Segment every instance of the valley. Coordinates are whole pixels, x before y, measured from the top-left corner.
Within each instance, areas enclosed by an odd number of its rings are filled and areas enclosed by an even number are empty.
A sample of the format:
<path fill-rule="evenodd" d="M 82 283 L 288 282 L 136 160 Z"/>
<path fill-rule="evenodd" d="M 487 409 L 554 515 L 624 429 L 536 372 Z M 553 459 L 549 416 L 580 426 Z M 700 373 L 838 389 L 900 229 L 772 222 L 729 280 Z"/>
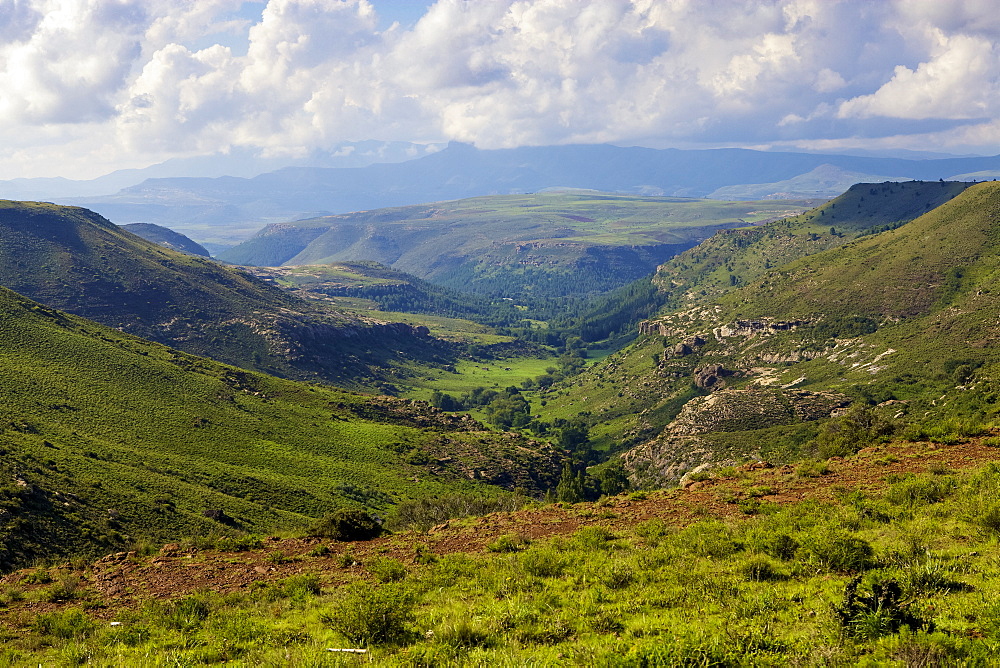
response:
<path fill-rule="evenodd" d="M 4 659 L 129 663 L 145 652 L 202 663 L 300 661 L 329 647 L 361 645 L 381 664 L 606 660 L 623 652 L 640 665 L 696 654 L 726 666 L 736 653 L 765 665 L 788 659 L 887 657 L 919 651 L 972 660 L 982 652 L 993 614 L 974 597 L 997 586 L 986 552 L 995 532 L 997 418 L 995 264 L 1000 185 L 941 181 L 857 184 L 830 201 L 721 202 L 570 192 L 480 198 L 271 225 L 227 257 L 261 261 L 238 266 L 206 258 L 188 238 L 150 226 L 137 236 L 86 209 L 11 201 L 0 210 L 0 352 L 0 423 L 6 483 L 0 501 L 0 630 L 10 640 Z M 869 596 L 883 585 L 901 588 L 884 628 L 856 633 Z M 377 615 L 388 606 L 402 614 L 389 630 L 346 616 L 348 608 Z M 692 590 L 671 576 L 683 562 L 694 572 Z M 784 609 L 813 610 L 806 622 Z M 456 600 L 476 612 L 463 620 Z"/>

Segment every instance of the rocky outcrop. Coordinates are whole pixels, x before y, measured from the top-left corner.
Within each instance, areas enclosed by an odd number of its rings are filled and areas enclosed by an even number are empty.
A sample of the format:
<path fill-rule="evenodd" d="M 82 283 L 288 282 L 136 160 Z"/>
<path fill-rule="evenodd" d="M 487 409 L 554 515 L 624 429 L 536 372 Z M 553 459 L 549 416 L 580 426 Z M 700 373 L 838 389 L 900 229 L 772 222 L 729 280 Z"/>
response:
<path fill-rule="evenodd" d="M 686 404 L 676 418 L 664 431 L 672 435 L 694 435 L 720 431 L 724 432 L 749 430 L 815 420 L 829 417 L 833 411 L 847 406 L 851 400 L 842 394 L 773 389 L 725 389 L 708 396 L 694 398 Z"/>
<path fill-rule="evenodd" d="M 702 389 L 715 390 L 721 389 L 725 386 L 725 382 L 724 378 L 733 375 L 733 372 L 724 368 L 721 364 L 711 364 L 694 369 L 694 382 L 696 386 Z"/>
<path fill-rule="evenodd" d="M 659 436 L 630 450 L 623 455 L 623 462 L 633 481 L 638 484 L 654 484 L 675 483 L 686 472 L 707 462 L 724 463 L 733 461 L 736 453 L 719 451 L 713 444 L 709 435 L 714 432 L 730 432 L 750 430 L 817 420 L 826 418 L 850 404 L 850 398 L 839 393 L 772 389 L 722 389 L 710 395 L 691 399 L 682 409 L 674 421 L 669 424 Z M 756 453 L 738 453 L 743 457 Z"/>
<path fill-rule="evenodd" d="M 732 337 L 746 337 L 773 334 L 781 332 L 792 331 L 799 327 L 811 324 L 810 320 L 796 320 L 782 321 L 769 318 L 746 320 L 737 320 L 731 324 L 714 328 L 712 332 L 716 339 L 722 339 Z"/>

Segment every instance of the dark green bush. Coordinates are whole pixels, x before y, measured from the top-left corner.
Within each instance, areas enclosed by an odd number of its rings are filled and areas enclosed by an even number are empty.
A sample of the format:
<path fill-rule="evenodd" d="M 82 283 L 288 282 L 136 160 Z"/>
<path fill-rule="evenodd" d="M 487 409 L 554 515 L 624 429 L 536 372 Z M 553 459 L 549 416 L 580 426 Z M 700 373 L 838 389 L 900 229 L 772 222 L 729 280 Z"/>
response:
<path fill-rule="evenodd" d="M 325 516 L 310 530 L 309 536 L 327 538 L 340 541 L 352 541 L 369 540 L 380 536 L 383 532 L 383 528 L 379 521 L 363 509 L 342 509 Z"/>
<path fill-rule="evenodd" d="M 840 531 L 821 527 L 809 537 L 804 546 L 812 559 L 831 571 L 842 573 L 853 573 L 867 570 L 875 566 L 874 550 L 870 544 L 862 538 Z"/>
<path fill-rule="evenodd" d="M 395 645 L 407 643 L 414 636 L 409 627 L 415 619 L 413 611 L 417 599 L 410 590 L 396 583 L 374 587 L 366 583 L 359 583 L 347 589 L 343 597 L 328 611 L 321 614 L 321 620 L 332 629 L 356 646 L 377 645 Z"/>
<path fill-rule="evenodd" d="M 855 577 L 846 585 L 842 604 L 835 608 L 838 619 L 847 634 L 858 639 L 873 640 L 899 631 L 901 627 L 906 626 L 912 630 L 925 629 L 933 632 L 933 624 L 917 617 L 910 611 L 909 606 L 903 599 L 902 588 L 898 582 L 892 579 L 872 582 L 869 594 L 858 593 L 861 577 Z"/>

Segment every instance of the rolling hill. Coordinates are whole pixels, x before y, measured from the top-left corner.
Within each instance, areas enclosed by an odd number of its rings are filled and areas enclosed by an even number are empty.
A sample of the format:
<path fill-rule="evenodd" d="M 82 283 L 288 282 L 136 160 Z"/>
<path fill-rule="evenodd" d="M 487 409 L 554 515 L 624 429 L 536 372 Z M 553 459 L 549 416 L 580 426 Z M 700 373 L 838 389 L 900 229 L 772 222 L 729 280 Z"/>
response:
<path fill-rule="evenodd" d="M 542 490 L 555 482 L 562 456 L 547 445 L 534 443 L 517 434 L 487 432 L 471 419 L 445 415 L 421 404 L 385 397 L 372 397 L 274 378 L 195 357 L 38 304 L 5 289 L 0 289 L 0 422 L 3 484 L 0 488 L 0 567 L 7 568 L 43 556 L 50 559 L 74 553 L 102 554 L 138 539 L 166 540 L 186 536 L 303 528 L 328 511 L 354 505 L 382 512 L 401 500 L 461 490 L 495 494 L 498 486 Z"/>
<path fill-rule="evenodd" d="M 445 351 L 421 330 L 404 324 L 363 319 L 311 304 L 234 268 L 204 258 L 180 253 L 140 238 L 87 210 L 48 204 L 0 201 L 0 284 L 52 307 L 87 317 L 114 328 L 243 367 L 296 378 L 333 380 L 358 386 L 387 377 L 390 364 L 405 364 L 411 358 L 432 359 Z"/>
<path fill-rule="evenodd" d="M 652 272 L 661 262 L 711 236 L 717 230 L 799 212 L 813 205 L 815 201 L 727 202 L 670 198 L 641 198 L 599 193 L 554 192 L 531 195 L 494 196 L 363 212 L 269 225 L 248 241 L 219 255 L 219 259 L 241 265 L 310 265 L 359 260 L 376 261 L 443 286 L 493 297 L 559 297 L 609 291 Z"/>

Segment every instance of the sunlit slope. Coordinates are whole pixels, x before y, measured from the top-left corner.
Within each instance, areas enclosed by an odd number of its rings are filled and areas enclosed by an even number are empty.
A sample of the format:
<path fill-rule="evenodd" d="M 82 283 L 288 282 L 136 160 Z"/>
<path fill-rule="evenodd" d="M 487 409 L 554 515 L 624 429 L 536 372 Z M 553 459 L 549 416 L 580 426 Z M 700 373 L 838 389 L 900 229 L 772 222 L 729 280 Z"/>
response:
<path fill-rule="evenodd" d="M 251 373 L 172 350 L 48 308 L 0 288 L 0 444 L 3 470 L 0 565 L 22 562 L 33 554 L 80 550 L 102 551 L 136 537 L 166 538 L 236 528 L 261 531 L 302 526 L 329 510 L 352 503 L 383 511 L 397 500 L 469 487 L 491 489 L 482 483 L 542 488 L 559 472 L 559 456 L 518 436 L 478 431 L 477 424 L 394 399 L 357 395 Z M 222 511 L 221 519 L 208 519 L 205 511 Z"/>
<path fill-rule="evenodd" d="M 433 354 L 426 338 L 407 325 L 385 325 L 317 307 L 241 271 L 206 259 L 171 250 L 131 234 L 88 210 L 38 203 L 0 201 L 0 284 L 50 306 L 81 315 L 113 327 L 194 353 L 277 375 L 352 383 L 379 376 L 379 371 L 406 350 L 417 356 Z"/>
<path fill-rule="evenodd" d="M 963 194 L 901 228 L 855 241 L 835 250 L 791 264 L 764 274 L 758 286 L 724 302 L 743 315 L 781 314 L 788 316 L 816 313 L 835 315 L 855 314 L 880 318 L 912 317 L 945 306 L 974 288 L 990 288 L 999 250 L 1000 185 L 991 182 L 975 185 Z"/>
<path fill-rule="evenodd" d="M 813 210 L 764 225 L 721 231 L 700 245 L 677 256 L 658 268 L 654 283 L 667 297 L 670 309 L 708 301 L 737 288 L 753 283 L 769 270 L 808 255 L 843 245 L 859 237 L 899 226 L 947 202 L 965 190 L 971 184 L 955 182 L 904 182 L 900 183 L 864 183 L 855 185 L 842 195 Z"/>
<path fill-rule="evenodd" d="M 525 195 L 503 195 L 376 210 L 270 225 L 248 241 L 219 255 L 224 261 L 261 266 L 315 264 L 360 260 L 376 261 L 442 285 L 491 296 L 522 294 L 553 296 L 607 291 L 651 273 L 657 264 L 711 236 L 717 230 L 802 211 L 815 203 L 804 201 L 730 202 L 680 198 L 640 197 L 588 192 L 554 192 Z"/>

